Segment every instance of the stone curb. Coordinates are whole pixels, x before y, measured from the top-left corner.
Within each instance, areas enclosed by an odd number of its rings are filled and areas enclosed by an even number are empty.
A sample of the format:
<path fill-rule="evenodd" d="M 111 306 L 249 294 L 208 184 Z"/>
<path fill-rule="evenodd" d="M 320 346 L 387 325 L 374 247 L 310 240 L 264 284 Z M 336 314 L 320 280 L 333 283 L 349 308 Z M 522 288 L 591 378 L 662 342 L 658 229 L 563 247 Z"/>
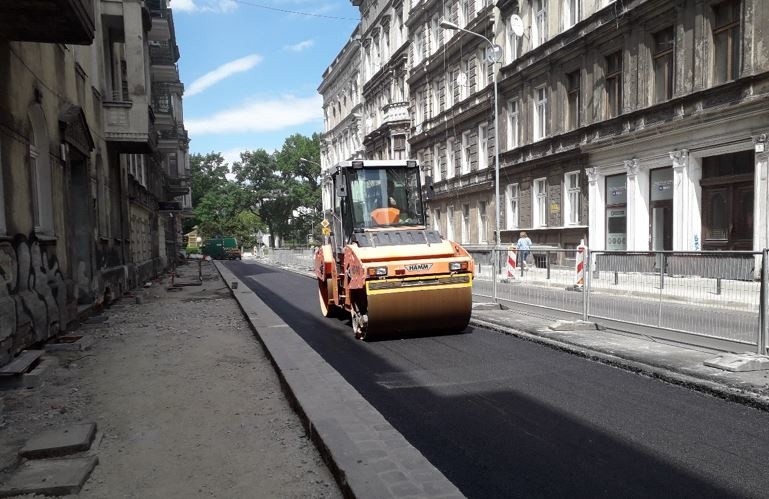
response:
<path fill-rule="evenodd" d="M 215 265 L 274 366 L 285 392 L 346 497 L 363 498 L 460 498 L 464 495 L 411 444 L 332 367 L 228 269 L 217 261 Z M 241 283 L 237 287 L 230 283 Z"/>
<path fill-rule="evenodd" d="M 540 334 L 538 330 L 533 328 L 529 330 L 514 329 L 501 324 L 471 317 L 470 324 L 486 328 L 494 331 L 545 345 L 558 350 L 573 354 L 632 372 L 644 375 L 701 392 L 730 401 L 750 406 L 760 410 L 769 411 L 769 396 L 748 390 L 729 386 L 723 383 L 692 375 L 682 370 L 640 361 L 580 345 L 546 337 Z M 281 266 L 278 267 L 302 275 L 315 278 L 311 272 Z M 259 263 L 270 265 L 270 263 L 260 260 Z"/>

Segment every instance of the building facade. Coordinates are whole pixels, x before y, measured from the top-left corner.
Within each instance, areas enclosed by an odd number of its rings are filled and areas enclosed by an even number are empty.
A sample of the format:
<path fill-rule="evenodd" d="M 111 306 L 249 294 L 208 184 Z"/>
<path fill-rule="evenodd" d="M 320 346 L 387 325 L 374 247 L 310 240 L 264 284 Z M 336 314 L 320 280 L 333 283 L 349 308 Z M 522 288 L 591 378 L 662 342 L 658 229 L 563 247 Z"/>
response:
<path fill-rule="evenodd" d="M 362 91 L 363 103 L 365 157 L 371 159 L 406 159 L 409 155 L 408 146 L 411 124 L 408 110 L 409 106 L 409 96 L 406 81 L 408 74 L 408 2 L 399 1 L 393 2 L 358 1 L 361 14 L 361 43 L 363 51 L 363 87 Z"/>
<path fill-rule="evenodd" d="M 318 89 L 323 99 L 324 131 L 321 137 L 321 169 L 325 170 L 340 161 L 363 157 L 362 100 L 361 44 L 359 42 L 359 27 L 357 27 L 348 41 L 332 63 L 323 73 L 322 82 Z"/>
<path fill-rule="evenodd" d="M 22 1 L 0 8 L 0 22 L 4 39 L 0 41 L 0 257 L 0 365 L 8 361 L 16 352 L 60 333 L 86 309 L 109 301 L 165 267 L 158 224 L 159 203 L 167 198 L 154 161 L 157 151 L 147 37 L 152 28 L 152 14 L 145 2 L 134 0 L 64 0 L 56 11 L 41 8 L 37 2 Z"/>
<path fill-rule="evenodd" d="M 394 151 L 378 145 L 388 132 L 380 120 L 392 100 L 380 89 L 392 87 L 404 52 L 408 54 L 406 89 L 410 125 L 406 154 L 421 161 L 424 179 L 431 181 L 430 223 L 446 237 L 469 245 L 491 243 L 495 235 L 495 138 L 499 143 L 500 203 L 500 235 L 503 243 L 514 242 L 524 229 L 538 246 L 573 248 L 583 240 L 595 249 L 637 251 L 759 249 L 769 246 L 767 203 L 767 139 L 769 120 L 766 103 L 769 57 L 762 49 L 768 42 L 769 5 L 759 0 L 413 0 L 400 3 L 352 2 L 361 8 L 367 50 L 362 65 L 376 73 L 364 83 L 365 114 L 372 127 L 364 140 L 367 157 L 392 157 Z M 408 38 L 405 52 L 393 48 L 391 35 L 385 52 L 375 38 L 396 22 L 401 11 Z M 439 26 L 443 19 L 501 46 L 501 55 L 487 54 L 488 43 L 474 34 Z M 494 129 L 494 77 L 498 80 L 499 131 Z"/>

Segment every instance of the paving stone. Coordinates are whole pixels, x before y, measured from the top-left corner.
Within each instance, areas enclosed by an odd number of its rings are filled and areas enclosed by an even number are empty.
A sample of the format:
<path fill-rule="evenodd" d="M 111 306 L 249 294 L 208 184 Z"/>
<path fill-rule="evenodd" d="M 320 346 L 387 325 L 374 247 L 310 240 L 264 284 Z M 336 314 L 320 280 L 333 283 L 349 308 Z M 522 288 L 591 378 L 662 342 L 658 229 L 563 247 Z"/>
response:
<path fill-rule="evenodd" d="M 98 462 L 97 457 L 89 457 L 85 458 L 40 460 L 26 461 L 11 477 L 7 483 L 0 485 L 0 497 L 6 497 L 24 494 L 61 495 L 77 494 L 91 473 Z"/>
<path fill-rule="evenodd" d="M 30 439 L 20 451 L 20 455 L 28 459 L 37 459 L 51 457 L 58 457 L 89 449 L 96 432 L 96 423 L 88 423 L 86 424 L 79 424 L 44 432 Z"/>
<path fill-rule="evenodd" d="M 399 484 L 393 485 L 390 490 L 395 497 L 414 496 L 423 496 L 421 490 L 415 485 L 409 482 L 405 482 Z"/>

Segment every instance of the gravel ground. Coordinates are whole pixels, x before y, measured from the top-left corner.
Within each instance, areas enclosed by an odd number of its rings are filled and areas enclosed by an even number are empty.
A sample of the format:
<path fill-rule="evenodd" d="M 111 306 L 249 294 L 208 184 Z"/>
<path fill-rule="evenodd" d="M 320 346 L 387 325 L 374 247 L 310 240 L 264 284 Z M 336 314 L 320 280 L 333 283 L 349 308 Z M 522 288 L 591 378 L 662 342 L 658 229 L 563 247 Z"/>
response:
<path fill-rule="evenodd" d="M 0 466 L 7 474 L 16 464 L 15 454 L 27 438 L 40 431 L 75 422 L 96 422 L 99 430 L 91 453 L 99 457 L 99 464 L 78 497 L 86 498 L 265 497 L 338 498 L 342 494 L 281 390 L 277 376 L 233 298 L 211 263 L 205 262 L 203 285 L 168 293 L 165 281 L 142 290 L 143 304 L 127 296 L 105 311 L 109 323 L 81 327 L 76 334 L 92 335 L 96 341 L 88 351 L 51 354 L 59 364 L 48 371 L 45 384 L 41 388 L 0 392 Z M 180 267 L 177 282 L 193 282 L 197 275 L 197 264 Z"/>

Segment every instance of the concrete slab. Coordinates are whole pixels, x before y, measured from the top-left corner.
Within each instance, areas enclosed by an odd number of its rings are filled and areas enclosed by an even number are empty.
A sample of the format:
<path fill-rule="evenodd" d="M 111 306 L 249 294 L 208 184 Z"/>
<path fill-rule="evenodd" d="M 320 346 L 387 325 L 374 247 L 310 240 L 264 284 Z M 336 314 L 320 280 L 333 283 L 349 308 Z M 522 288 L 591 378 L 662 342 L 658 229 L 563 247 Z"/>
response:
<path fill-rule="evenodd" d="M 724 354 L 704 362 L 704 366 L 712 367 L 732 372 L 743 372 L 769 370 L 769 357 L 756 354 L 747 354 Z"/>
<path fill-rule="evenodd" d="M 559 320 L 549 326 L 550 329 L 556 331 L 580 331 L 597 330 L 598 328 L 595 322 L 581 321 L 583 320 L 571 321 Z"/>
<path fill-rule="evenodd" d="M 476 302 L 472 303 L 472 310 L 502 310 L 500 303 L 487 303 Z"/>
<path fill-rule="evenodd" d="M 19 452 L 21 456 L 30 459 L 37 459 L 63 456 L 77 452 L 88 450 L 93 440 L 96 430 L 96 423 L 88 423 L 86 424 L 78 424 L 53 430 L 46 431 L 30 439 Z"/>
<path fill-rule="evenodd" d="M 50 367 L 54 366 L 55 363 L 51 357 L 43 357 L 35 368 L 30 372 L 13 376 L 0 376 L 0 390 L 5 390 L 23 388 L 27 389 L 40 387 L 43 384 Z"/>
<path fill-rule="evenodd" d="M 89 335 L 63 335 L 65 336 L 60 336 L 46 343 L 44 347 L 46 351 L 82 351 L 88 349 L 95 341 L 93 336 Z"/>
<path fill-rule="evenodd" d="M 62 459 L 27 461 L 12 475 L 8 482 L 0 485 L 0 497 L 7 497 L 24 494 L 62 495 L 78 493 L 98 462 L 97 457 L 88 457 L 86 458 Z"/>

